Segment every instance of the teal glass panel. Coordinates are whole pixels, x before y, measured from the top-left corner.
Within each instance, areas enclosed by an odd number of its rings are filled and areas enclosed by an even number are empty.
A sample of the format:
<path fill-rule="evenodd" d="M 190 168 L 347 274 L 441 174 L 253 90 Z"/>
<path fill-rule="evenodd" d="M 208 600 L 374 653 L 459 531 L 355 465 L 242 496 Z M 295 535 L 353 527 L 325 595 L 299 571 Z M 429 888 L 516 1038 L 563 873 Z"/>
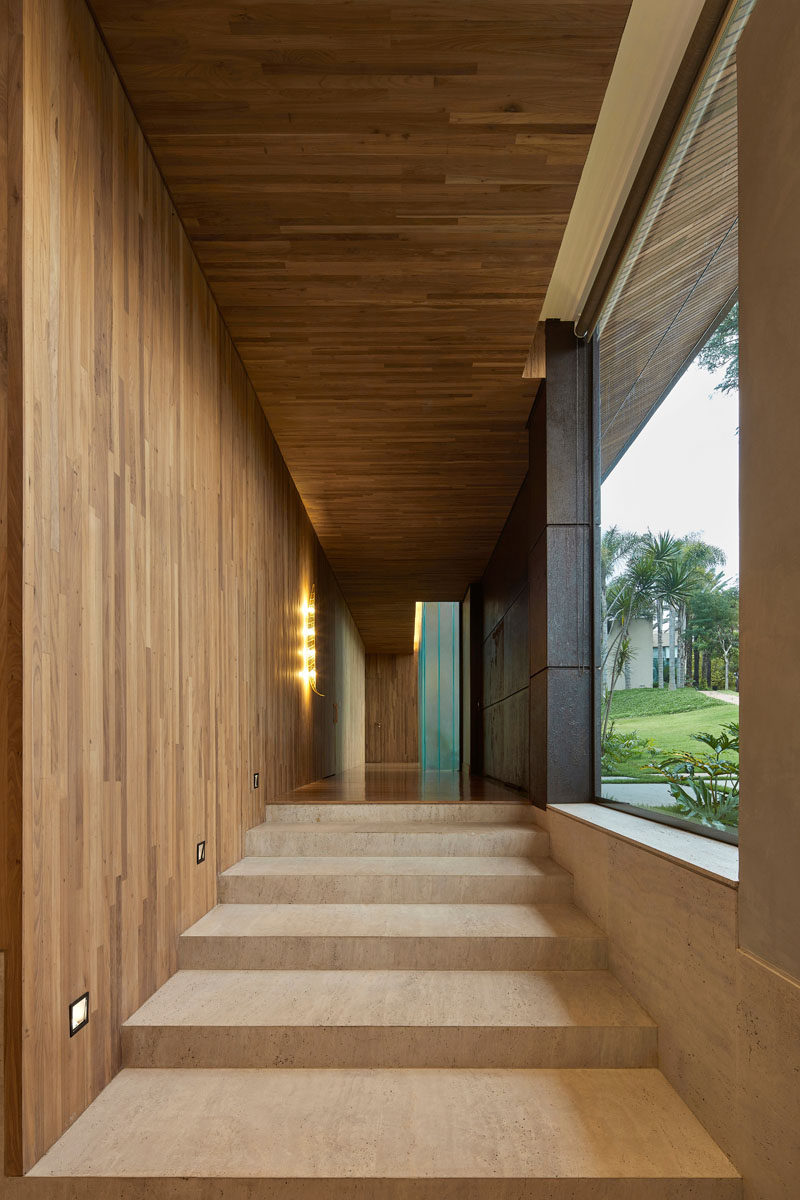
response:
<path fill-rule="evenodd" d="M 420 761 L 423 770 L 460 770 L 460 656 L 459 605 L 455 603 L 423 603 L 418 662 L 419 672 Z"/>

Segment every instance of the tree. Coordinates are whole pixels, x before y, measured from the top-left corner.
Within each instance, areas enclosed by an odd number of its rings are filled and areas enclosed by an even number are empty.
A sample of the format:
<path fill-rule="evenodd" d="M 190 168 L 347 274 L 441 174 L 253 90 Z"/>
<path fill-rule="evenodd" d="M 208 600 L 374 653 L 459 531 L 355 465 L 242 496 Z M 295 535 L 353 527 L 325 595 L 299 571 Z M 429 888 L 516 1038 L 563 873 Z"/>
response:
<path fill-rule="evenodd" d="M 630 630 L 633 620 L 640 617 L 651 620 L 657 600 L 663 603 L 664 596 L 671 593 L 673 585 L 681 595 L 683 586 L 671 578 L 671 567 L 675 563 L 678 540 L 667 534 L 653 536 L 649 534 L 638 538 L 625 559 L 624 568 L 607 584 L 604 632 L 616 626 L 617 632 L 614 638 L 606 637 L 602 662 L 602 677 L 608 680 L 605 698 L 601 732 L 601 744 L 605 744 L 609 728 L 612 698 L 615 686 L 630 654 Z"/>
<path fill-rule="evenodd" d="M 608 628 L 617 627 L 616 635 L 610 639 L 606 636 L 602 665 L 602 678 L 608 680 L 605 697 L 601 736 L 601 744 L 605 745 L 610 721 L 611 702 L 616 684 L 630 656 L 630 629 L 632 621 L 638 617 L 651 617 L 653 608 L 653 597 L 656 566 L 649 548 L 641 545 L 629 555 L 623 572 L 614 578 L 608 586 L 607 597 L 606 623 Z"/>
<path fill-rule="evenodd" d="M 687 672 L 692 673 L 692 652 L 695 648 L 696 675 L 695 683 L 699 686 L 699 647 L 693 647 L 693 637 L 690 627 L 690 617 L 694 599 L 709 590 L 716 590 L 723 585 L 724 579 L 720 567 L 724 566 L 727 557 L 722 549 L 705 542 L 697 533 L 689 533 L 681 539 L 681 559 L 689 569 L 689 581 L 688 598 L 679 605 L 677 615 L 677 636 L 678 646 L 676 652 L 678 660 L 677 688 L 685 687 Z M 669 685 L 672 686 L 672 672 Z"/>
<path fill-rule="evenodd" d="M 612 526 L 602 532 L 600 548 L 601 554 L 601 595 L 600 599 L 602 639 L 601 659 L 605 667 L 608 657 L 608 636 L 609 632 L 608 605 L 608 589 L 615 575 L 622 570 L 629 556 L 643 541 L 642 535 L 623 530 L 616 526 Z M 630 655 L 627 654 L 620 665 L 630 675 Z"/>
<path fill-rule="evenodd" d="M 710 672 L 711 657 L 715 652 L 721 654 L 724 664 L 724 687 L 729 690 L 731 656 L 738 647 L 739 631 L 739 591 L 737 586 L 704 592 L 696 598 L 692 618 L 693 632 L 699 646 L 702 650 Z"/>
<path fill-rule="evenodd" d="M 725 374 L 715 390 L 722 392 L 737 391 L 739 386 L 739 346 L 738 301 L 719 324 L 697 357 L 698 365 L 713 373 L 725 366 Z"/>
<path fill-rule="evenodd" d="M 670 663 L 669 690 L 676 690 L 678 685 L 678 668 L 677 628 L 676 624 L 679 612 L 683 611 L 691 594 L 693 582 L 691 565 L 682 558 L 682 544 L 676 540 L 676 548 L 675 555 L 665 563 L 659 577 L 659 584 L 662 602 L 666 604 L 669 615 L 669 629 Z"/>
<path fill-rule="evenodd" d="M 691 583 L 690 565 L 683 561 L 681 555 L 683 540 L 666 531 L 655 535 L 648 533 L 644 543 L 651 553 L 656 567 L 653 589 L 657 643 L 657 681 L 659 689 L 664 687 L 664 663 L 663 628 L 665 607 L 670 615 L 670 644 L 671 648 L 670 687 L 674 689 L 676 685 L 676 642 L 674 616 L 680 606 L 685 604 L 689 596 Z"/>

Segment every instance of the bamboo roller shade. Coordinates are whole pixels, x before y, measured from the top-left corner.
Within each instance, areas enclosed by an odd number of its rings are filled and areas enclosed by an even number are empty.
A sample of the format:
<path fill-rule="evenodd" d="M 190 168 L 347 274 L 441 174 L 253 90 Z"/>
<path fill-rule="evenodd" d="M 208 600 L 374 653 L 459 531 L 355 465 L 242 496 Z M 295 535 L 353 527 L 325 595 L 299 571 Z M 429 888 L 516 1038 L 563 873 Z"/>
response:
<path fill-rule="evenodd" d="M 602 475 L 605 479 L 696 354 L 706 338 L 735 301 L 738 276 L 737 108 L 736 45 L 755 0 L 735 0 L 722 24 L 621 259 L 599 322 Z"/>

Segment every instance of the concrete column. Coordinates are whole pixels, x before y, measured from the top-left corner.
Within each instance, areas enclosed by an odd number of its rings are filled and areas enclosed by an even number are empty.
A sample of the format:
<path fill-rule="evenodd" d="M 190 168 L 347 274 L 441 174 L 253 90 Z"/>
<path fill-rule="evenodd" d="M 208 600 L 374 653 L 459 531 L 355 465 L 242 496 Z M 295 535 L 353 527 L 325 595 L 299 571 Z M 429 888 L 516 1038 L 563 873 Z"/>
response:
<path fill-rule="evenodd" d="M 596 377 L 593 345 L 576 339 L 571 325 L 557 321 L 546 321 L 546 377 L 533 404 L 530 421 L 530 519 L 529 523 L 530 647 L 530 787 L 532 801 L 541 808 L 549 803 L 586 802 L 595 796 L 595 690 L 597 683 L 593 608 L 595 547 L 597 532 L 594 381 Z"/>

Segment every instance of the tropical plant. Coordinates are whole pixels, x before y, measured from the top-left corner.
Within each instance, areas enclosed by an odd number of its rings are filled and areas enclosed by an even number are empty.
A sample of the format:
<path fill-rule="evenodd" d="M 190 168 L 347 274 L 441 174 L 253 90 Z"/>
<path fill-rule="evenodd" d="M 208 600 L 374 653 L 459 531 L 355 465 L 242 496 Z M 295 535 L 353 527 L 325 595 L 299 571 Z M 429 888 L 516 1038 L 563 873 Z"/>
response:
<path fill-rule="evenodd" d="M 645 750 L 658 753 L 657 749 L 651 739 L 644 738 L 636 732 L 622 733 L 617 732 L 613 720 L 608 727 L 602 746 L 601 769 L 603 775 L 613 774 L 615 770 L 639 752 Z"/>
<path fill-rule="evenodd" d="M 696 734 L 693 739 L 709 747 L 710 753 L 672 755 L 650 766 L 667 779 L 671 795 L 680 814 L 698 822 L 720 829 L 738 826 L 739 792 L 739 724 L 731 721 L 718 732 Z"/>

